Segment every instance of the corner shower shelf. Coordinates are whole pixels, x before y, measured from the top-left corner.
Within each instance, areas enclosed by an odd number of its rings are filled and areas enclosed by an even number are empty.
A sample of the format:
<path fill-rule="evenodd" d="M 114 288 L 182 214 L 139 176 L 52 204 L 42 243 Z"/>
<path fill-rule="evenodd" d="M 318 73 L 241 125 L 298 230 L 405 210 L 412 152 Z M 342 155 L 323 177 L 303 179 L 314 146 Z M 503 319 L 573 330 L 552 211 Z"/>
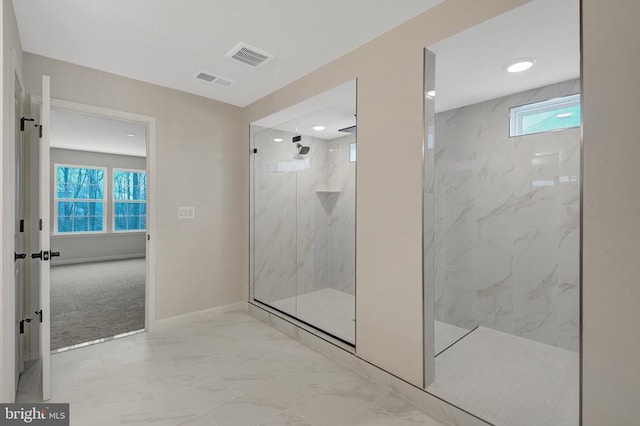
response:
<path fill-rule="evenodd" d="M 338 190 L 316 190 L 316 193 L 323 194 L 338 194 L 342 191 Z"/>

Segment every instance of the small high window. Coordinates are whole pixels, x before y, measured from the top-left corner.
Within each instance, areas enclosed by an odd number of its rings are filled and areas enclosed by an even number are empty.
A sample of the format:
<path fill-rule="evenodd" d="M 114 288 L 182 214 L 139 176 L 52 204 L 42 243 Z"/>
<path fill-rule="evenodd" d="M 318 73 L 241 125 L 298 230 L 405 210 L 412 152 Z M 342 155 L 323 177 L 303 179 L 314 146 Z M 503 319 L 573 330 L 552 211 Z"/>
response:
<path fill-rule="evenodd" d="M 579 127 L 581 124 L 581 118 L 580 95 L 577 94 L 511 108 L 510 111 L 510 137 L 553 131 L 570 128 Z"/>

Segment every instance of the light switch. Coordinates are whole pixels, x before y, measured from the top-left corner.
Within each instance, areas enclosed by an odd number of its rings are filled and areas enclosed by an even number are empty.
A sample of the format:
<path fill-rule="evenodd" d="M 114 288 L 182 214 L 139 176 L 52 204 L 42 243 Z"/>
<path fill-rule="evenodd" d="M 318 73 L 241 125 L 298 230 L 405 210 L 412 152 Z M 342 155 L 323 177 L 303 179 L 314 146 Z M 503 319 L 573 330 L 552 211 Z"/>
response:
<path fill-rule="evenodd" d="M 178 218 L 181 219 L 193 219 L 195 216 L 195 207 L 189 206 L 178 207 Z"/>

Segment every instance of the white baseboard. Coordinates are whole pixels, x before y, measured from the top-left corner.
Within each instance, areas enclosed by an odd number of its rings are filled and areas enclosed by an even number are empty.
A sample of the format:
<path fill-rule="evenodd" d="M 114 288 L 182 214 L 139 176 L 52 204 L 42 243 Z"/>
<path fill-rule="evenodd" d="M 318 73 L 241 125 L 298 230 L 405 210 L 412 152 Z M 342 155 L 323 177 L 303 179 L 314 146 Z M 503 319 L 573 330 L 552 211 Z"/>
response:
<path fill-rule="evenodd" d="M 160 326 L 188 321 L 196 317 L 197 317 L 209 314 L 230 312 L 235 311 L 239 311 L 248 312 L 248 306 L 247 302 L 243 301 L 225 305 L 201 310 L 166 318 L 156 320 L 156 326 Z"/>
<path fill-rule="evenodd" d="M 51 266 L 75 264 L 88 263 L 107 261 L 122 260 L 137 258 L 144 258 L 146 254 L 142 253 L 136 254 L 117 255 L 89 258 L 75 259 L 61 260 L 51 261 Z"/>

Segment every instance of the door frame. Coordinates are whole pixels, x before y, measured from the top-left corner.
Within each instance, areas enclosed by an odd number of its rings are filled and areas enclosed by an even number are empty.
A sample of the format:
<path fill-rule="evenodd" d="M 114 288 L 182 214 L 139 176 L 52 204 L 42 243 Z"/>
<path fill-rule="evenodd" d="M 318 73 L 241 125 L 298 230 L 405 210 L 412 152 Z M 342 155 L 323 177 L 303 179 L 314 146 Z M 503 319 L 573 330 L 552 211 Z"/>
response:
<path fill-rule="evenodd" d="M 146 141 L 146 166 L 147 180 L 149 187 L 147 193 L 147 228 L 146 232 L 147 238 L 146 250 L 145 293 L 145 331 L 153 330 L 156 325 L 156 303 L 157 279 L 156 272 L 157 250 L 157 231 L 156 210 L 157 206 L 156 163 L 156 118 L 150 116 L 64 100 L 51 97 L 51 108 L 70 112 L 103 117 L 139 123 L 145 125 L 147 134 Z"/>

